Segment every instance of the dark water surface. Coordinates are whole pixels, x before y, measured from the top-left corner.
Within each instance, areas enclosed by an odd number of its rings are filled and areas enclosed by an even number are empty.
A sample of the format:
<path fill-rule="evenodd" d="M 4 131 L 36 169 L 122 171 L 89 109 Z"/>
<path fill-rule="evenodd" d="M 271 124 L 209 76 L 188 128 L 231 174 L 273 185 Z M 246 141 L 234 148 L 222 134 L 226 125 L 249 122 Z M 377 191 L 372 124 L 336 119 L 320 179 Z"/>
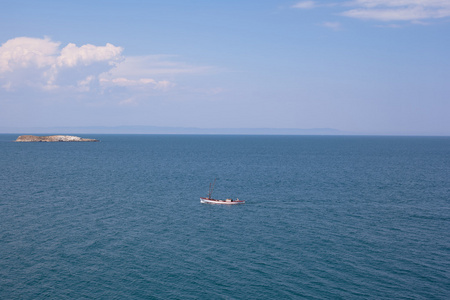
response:
<path fill-rule="evenodd" d="M 12 143 L 18 135 L 0 135 L 0 299 L 281 299 L 450 299 L 450 137 L 339 137 L 285 136 L 110 135 L 82 136 L 102 139 L 100 143 Z M 206 195 L 210 181 L 218 177 L 214 196 L 218 198 L 233 197 L 247 200 L 247 204 L 230 207 L 200 204 L 199 197 Z"/>

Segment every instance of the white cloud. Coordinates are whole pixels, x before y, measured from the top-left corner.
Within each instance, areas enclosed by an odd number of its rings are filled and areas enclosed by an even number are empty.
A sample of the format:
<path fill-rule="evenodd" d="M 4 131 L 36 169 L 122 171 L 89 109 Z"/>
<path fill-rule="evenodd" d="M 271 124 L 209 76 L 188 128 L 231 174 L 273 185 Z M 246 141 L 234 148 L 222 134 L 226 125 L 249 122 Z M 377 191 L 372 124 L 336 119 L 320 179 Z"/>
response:
<path fill-rule="evenodd" d="M 178 76 L 194 74 L 204 74 L 211 72 L 212 68 L 207 66 L 197 66 L 178 61 L 176 56 L 162 55 L 154 55 L 126 57 L 122 55 L 123 48 L 108 43 L 104 46 L 97 46 L 89 44 L 78 46 L 71 42 L 62 48 L 60 42 L 53 41 L 49 38 L 39 38 L 19 37 L 6 41 L 0 48 L 0 89 L 12 93 L 28 88 L 46 93 L 53 92 L 88 93 L 102 95 L 119 93 L 130 95 L 123 98 L 135 100 L 126 101 L 122 104 L 137 103 L 136 98 L 131 95 L 145 95 L 159 91 L 166 92 L 177 85 L 173 82 Z"/>
<path fill-rule="evenodd" d="M 143 78 L 135 80 L 122 77 L 118 78 L 109 79 L 105 78 L 101 78 L 100 81 L 101 85 L 106 87 L 109 86 L 129 87 L 134 88 L 148 88 L 158 90 L 166 90 L 175 85 L 169 81 L 165 80 L 157 81 L 153 79 L 149 78 Z"/>
<path fill-rule="evenodd" d="M 116 78 L 109 81 L 116 85 L 121 86 L 133 86 L 154 84 L 157 82 L 155 81 L 156 80 L 144 78 L 146 79 L 132 80 L 124 78 Z M 105 80 L 103 80 L 103 82 L 108 82 Z"/>
<path fill-rule="evenodd" d="M 60 50 L 60 43 L 52 41 L 47 37 L 43 39 L 26 37 L 19 37 L 7 41 L 0 48 L 0 83 L 6 90 L 13 91 L 16 87 L 27 86 L 49 91 L 64 87 L 72 87 L 80 86 L 82 91 L 88 91 L 86 78 L 90 78 L 89 83 L 102 73 L 112 68 L 114 64 L 121 59 L 122 48 L 109 44 L 102 46 L 86 45 L 79 47 L 71 43 Z"/>
<path fill-rule="evenodd" d="M 139 103 L 138 102 L 135 98 L 129 98 L 122 100 L 117 103 L 121 106 L 135 106 Z"/>
<path fill-rule="evenodd" d="M 58 66 L 63 67 L 73 67 L 77 65 L 88 65 L 97 62 L 105 61 L 112 65 L 116 62 L 120 60 L 120 55 L 124 48 L 114 46 L 108 42 L 104 47 L 87 44 L 80 47 L 78 47 L 74 43 L 70 43 L 62 49 L 60 54 L 57 59 Z"/>
<path fill-rule="evenodd" d="M 165 80 L 161 80 L 163 81 L 158 81 L 156 84 L 155 89 L 160 90 L 166 90 L 175 85 L 169 81 Z"/>
<path fill-rule="evenodd" d="M 31 67 L 40 68 L 44 68 L 54 64 L 60 43 L 56 42 L 53 42 L 48 38 L 41 39 L 25 37 L 20 37 L 6 41 L 0 48 L 0 74 L 8 72 L 12 72 L 15 70 Z"/>
<path fill-rule="evenodd" d="M 347 3 L 347 5 L 355 7 L 342 13 L 343 16 L 361 19 L 369 19 L 383 21 L 415 21 L 429 19 L 445 18 L 450 16 L 450 0 L 356 0 Z"/>
<path fill-rule="evenodd" d="M 316 7 L 316 5 L 315 1 L 302 1 L 297 3 L 292 6 L 293 8 L 306 9 L 310 9 Z"/>
<path fill-rule="evenodd" d="M 352 4 L 369 7 L 386 6 L 394 7 L 403 6 L 415 5 L 433 7 L 440 7 L 449 5 L 449 0 L 354 0 L 348 3 Z"/>
<path fill-rule="evenodd" d="M 302 9 L 339 7 L 347 9 L 338 13 L 338 15 L 353 18 L 365 20 L 373 20 L 386 22 L 397 21 L 409 21 L 418 24 L 425 24 L 424 20 L 429 20 L 450 17 L 450 0 L 354 0 L 337 3 L 319 3 L 315 1 L 303 1 L 291 6 L 294 8 L 298 8 Z"/>
<path fill-rule="evenodd" d="M 92 83 L 96 80 L 96 77 L 92 75 L 90 75 L 85 78 L 85 79 L 78 81 L 77 87 L 78 86 L 80 91 L 82 91 L 86 92 L 90 91 L 90 87 Z"/>
<path fill-rule="evenodd" d="M 177 75 L 190 74 L 203 74 L 212 70 L 212 68 L 207 66 L 197 66 L 175 61 L 175 56 L 163 55 L 149 55 L 145 56 L 137 56 L 127 57 L 119 64 L 107 74 L 103 74 L 103 78 L 112 77 L 119 77 L 134 78 L 132 79 L 160 76 L 168 76 L 172 77 Z"/>
<path fill-rule="evenodd" d="M 324 25 L 322 26 L 329 28 L 333 30 L 340 30 L 341 28 L 341 23 L 337 22 L 325 22 L 321 24 Z"/>

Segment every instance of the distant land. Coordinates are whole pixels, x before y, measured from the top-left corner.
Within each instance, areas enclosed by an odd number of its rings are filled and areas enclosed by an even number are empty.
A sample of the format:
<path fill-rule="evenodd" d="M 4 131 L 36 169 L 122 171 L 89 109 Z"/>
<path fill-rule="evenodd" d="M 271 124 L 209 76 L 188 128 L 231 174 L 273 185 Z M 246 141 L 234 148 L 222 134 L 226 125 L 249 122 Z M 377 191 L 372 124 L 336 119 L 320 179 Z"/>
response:
<path fill-rule="evenodd" d="M 23 133 L 30 134 L 70 134 L 74 133 L 81 134 L 206 134 L 255 135 L 347 135 L 353 133 L 344 132 L 336 129 L 328 128 L 297 129 L 293 128 L 199 128 L 177 127 L 140 126 L 92 126 L 88 127 L 0 127 L 0 133 L 15 133 L 19 134 Z"/>
<path fill-rule="evenodd" d="M 58 135 L 46 136 L 24 135 L 20 135 L 16 140 L 16 142 L 99 142 L 99 140 L 95 139 L 81 138 L 81 137 L 66 135 Z"/>

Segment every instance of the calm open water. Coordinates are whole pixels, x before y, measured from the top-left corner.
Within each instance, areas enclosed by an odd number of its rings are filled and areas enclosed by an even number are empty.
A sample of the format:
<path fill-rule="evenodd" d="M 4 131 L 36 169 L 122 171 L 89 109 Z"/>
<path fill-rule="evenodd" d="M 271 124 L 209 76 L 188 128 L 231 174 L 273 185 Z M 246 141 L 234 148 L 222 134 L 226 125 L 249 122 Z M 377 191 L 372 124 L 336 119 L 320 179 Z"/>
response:
<path fill-rule="evenodd" d="M 313 299 L 450 299 L 450 137 L 215 136 L 172 135 L 80 135 L 100 139 L 101 143 L 11 143 L 18 135 L 2 134 L 0 142 L 0 299 Z M 238 197 L 247 201 L 245 205 L 223 206 L 200 204 L 199 197 L 206 196 L 210 182 L 217 178 L 215 198 Z"/>

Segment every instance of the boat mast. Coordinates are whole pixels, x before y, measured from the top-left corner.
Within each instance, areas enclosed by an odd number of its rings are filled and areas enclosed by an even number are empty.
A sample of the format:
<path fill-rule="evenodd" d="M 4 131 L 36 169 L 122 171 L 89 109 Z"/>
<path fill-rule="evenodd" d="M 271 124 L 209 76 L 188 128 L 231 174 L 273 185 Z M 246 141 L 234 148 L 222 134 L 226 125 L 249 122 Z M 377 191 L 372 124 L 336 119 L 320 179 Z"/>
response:
<path fill-rule="evenodd" d="M 208 198 L 211 199 L 213 198 L 211 198 L 214 187 L 216 180 L 216 178 L 215 178 L 213 183 L 211 187 L 211 183 L 210 182 L 210 186 Z"/>

